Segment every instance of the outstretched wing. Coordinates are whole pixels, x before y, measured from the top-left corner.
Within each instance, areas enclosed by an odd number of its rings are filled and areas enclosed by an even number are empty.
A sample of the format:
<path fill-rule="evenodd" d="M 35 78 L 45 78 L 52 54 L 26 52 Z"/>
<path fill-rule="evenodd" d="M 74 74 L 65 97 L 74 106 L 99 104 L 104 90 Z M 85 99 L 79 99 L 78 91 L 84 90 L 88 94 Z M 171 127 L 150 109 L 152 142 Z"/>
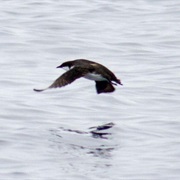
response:
<path fill-rule="evenodd" d="M 82 77 L 86 75 L 89 71 L 87 68 L 77 67 L 75 67 L 71 69 L 63 74 L 51 84 L 48 88 L 42 89 L 34 89 L 34 91 L 40 92 L 50 88 L 59 88 L 67 85 L 71 83 L 77 79 Z"/>

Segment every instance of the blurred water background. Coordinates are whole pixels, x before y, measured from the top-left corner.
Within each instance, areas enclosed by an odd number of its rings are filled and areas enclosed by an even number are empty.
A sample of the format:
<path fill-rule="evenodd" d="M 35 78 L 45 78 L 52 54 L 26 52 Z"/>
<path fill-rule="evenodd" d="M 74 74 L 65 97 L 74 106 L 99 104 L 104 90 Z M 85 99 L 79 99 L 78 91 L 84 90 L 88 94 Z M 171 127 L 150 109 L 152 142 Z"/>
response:
<path fill-rule="evenodd" d="M 0 180 L 16 179 L 29 180 L 39 179 L 46 180 L 85 180 L 167 180 L 171 179 L 180 180 L 180 38 L 180 0 L 136 0 L 132 1 L 118 0 L 109 1 L 105 0 L 69 0 L 65 1 L 53 0 L 38 1 L 40 0 L 22 1 L 2 0 L 0 8 L 0 73 L 0 161 Z M 65 71 L 54 68 L 67 60 L 78 58 L 85 58 L 99 62 L 111 69 L 122 81 L 123 87 L 117 86 L 115 93 L 97 95 L 95 89 L 94 82 L 83 79 L 78 80 L 72 84 L 63 88 L 50 90 L 42 93 L 35 93 L 32 88 L 44 88 L 50 84 Z M 111 122 L 115 124 L 111 129 L 102 131 L 111 133 L 103 137 L 94 137 L 90 132 L 90 127 L 106 124 Z"/>

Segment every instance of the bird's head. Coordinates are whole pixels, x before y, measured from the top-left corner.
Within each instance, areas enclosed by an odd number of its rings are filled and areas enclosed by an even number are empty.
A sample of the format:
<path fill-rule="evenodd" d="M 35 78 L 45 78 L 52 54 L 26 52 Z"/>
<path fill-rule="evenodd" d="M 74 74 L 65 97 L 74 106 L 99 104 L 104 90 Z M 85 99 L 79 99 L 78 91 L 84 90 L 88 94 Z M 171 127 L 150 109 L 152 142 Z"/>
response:
<path fill-rule="evenodd" d="M 73 65 L 72 61 L 70 61 L 62 63 L 59 67 L 58 65 L 57 68 L 62 68 L 66 70 L 66 71 L 71 69 L 73 66 Z"/>

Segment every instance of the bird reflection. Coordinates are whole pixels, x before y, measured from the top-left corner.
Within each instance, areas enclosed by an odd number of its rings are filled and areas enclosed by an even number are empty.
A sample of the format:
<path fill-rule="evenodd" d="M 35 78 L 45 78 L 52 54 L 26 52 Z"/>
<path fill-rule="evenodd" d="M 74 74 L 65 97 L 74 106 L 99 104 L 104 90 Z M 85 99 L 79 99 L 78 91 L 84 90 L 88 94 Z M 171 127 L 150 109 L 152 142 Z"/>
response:
<path fill-rule="evenodd" d="M 100 157 L 107 158 L 111 157 L 111 152 L 115 149 L 113 147 L 109 147 L 103 146 L 105 147 L 101 147 L 90 150 L 88 153 L 91 154 L 96 157 Z"/>
<path fill-rule="evenodd" d="M 55 141 L 58 142 L 58 146 L 62 145 L 64 150 L 64 146 L 67 146 L 68 148 L 69 153 L 72 153 L 74 150 L 74 154 L 78 149 L 78 151 L 82 150 L 89 154 L 93 155 L 95 157 L 106 158 L 106 159 L 111 157 L 111 155 L 112 151 L 117 147 L 113 145 L 110 144 L 113 144 L 109 141 L 112 140 L 111 137 L 112 133 L 106 132 L 106 130 L 111 129 L 114 125 L 114 123 L 109 123 L 98 126 L 89 127 L 87 131 L 75 130 L 62 127 L 59 127 L 58 130 L 51 130 L 52 133 L 57 137 Z M 97 140 L 94 140 L 88 138 L 93 138 Z M 83 135 L 83 138 L 82 136 L 78 135 Z M 103 141 L 100 140 L 102 139 Z"/>
<path fill-rule="evenodd" d="M 112 134 L 107 132 L 103 132 L 101 131 L 106 130 L 112 128 L 115 124 L 111 122 L 112 123 L 108 123 L 100 126 L 91 127 L 88 129 L 92 129 L 90 132 L 94 138 L 97 138 L 108 139 L 108 136 L 106 135 L 110 135 Z"/>

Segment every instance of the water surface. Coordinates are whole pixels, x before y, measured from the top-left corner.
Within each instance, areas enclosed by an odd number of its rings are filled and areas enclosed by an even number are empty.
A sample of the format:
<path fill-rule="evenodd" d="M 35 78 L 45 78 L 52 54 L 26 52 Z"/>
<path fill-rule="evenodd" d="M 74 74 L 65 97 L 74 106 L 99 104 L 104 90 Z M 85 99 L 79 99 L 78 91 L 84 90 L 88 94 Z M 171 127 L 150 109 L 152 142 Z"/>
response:
<path fill-rule="evenodd" d="M 179 0 L 167 1 L 151 1 L 147 0 L 121 1 L 60 1 L 47 0 L 42 2 L 37 0 L 20 2 L 10 0 L 1 2 L 0 13 L 0 19 L 1 27 L 0 31 L 1 39 L 0 43 L 1 69 L 0 90 L 1 102 L 0 121 L 0 179 L 32 179 L 74 180 L 84 179 L 93 180 L 108 179 L 117 180 L 126 179 L 134 180 L 147 179 L 151 180 L 180 179 L 180 122 L 179 118 L 180 100 L 180 53 L 179 49 L 180 45 L 179 36 L 180 25 Z M 83 79 L 79 79 L 71 85 L 60 89 L 51 90 L 41 93 L 33 92 L 33 88 L 46 87 L 65 71 L 56 68 L 66 60 L 76 59 L 77 58 L 86 58 L 99 62 L 111 69 L 122 81 L 124 87 L 116 87 L 115 93 L 97 95 L 95 89 L 94 82 Z M 111 128 L 103 132 L 111 133 L 100 138 L 92 135 L 90 127 L 102 125 L 111 122 L 116 124 Z"/>

